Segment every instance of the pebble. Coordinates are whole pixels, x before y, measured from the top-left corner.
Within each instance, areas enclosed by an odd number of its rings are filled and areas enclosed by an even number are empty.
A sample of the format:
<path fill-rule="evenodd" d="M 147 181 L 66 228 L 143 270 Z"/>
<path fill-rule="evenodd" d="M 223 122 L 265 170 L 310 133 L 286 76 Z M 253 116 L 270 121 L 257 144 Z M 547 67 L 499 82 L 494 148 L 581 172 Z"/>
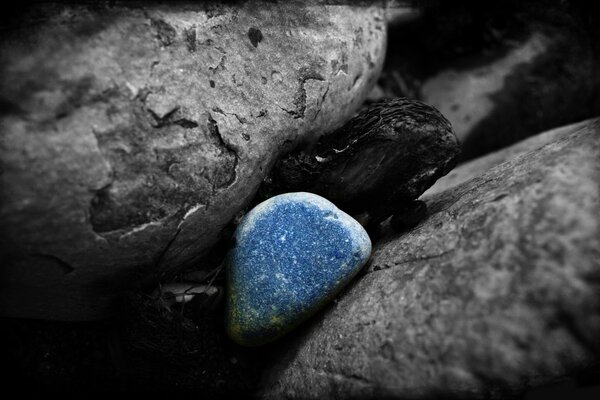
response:
<path fill-rule="evenodd" d="M 227 295 L 226 328 L 230 337 L 240 345 L 257 346 L 273 341 L 298 326 L 335 297 L 340 291 L 358 272 L 371 256 L 371 242 L 367 233 L 359 223 L 328 200 L 312 193 L 296 192 L 275 196 L 259 204 L 246 215 L 237 228 L 234 237 L 234 245 L 228 254 L 227 267 Z"/>

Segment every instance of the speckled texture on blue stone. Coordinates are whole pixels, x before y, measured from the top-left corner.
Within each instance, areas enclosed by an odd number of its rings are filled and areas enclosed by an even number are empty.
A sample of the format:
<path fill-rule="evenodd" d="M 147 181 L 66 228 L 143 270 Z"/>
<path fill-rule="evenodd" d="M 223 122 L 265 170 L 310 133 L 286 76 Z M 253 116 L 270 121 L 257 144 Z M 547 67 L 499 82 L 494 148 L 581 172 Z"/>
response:
<path fill-rule="evenodd" d="M 256 346 L 272 341 L 300 324 L 336 295 L 355 275 L 368 260 L 371 250 L 371 243 L 368 235 L 360 224 L 329 201 L 315 194 L 299 192 L 283 194 L 269 199 L 258 205 L 245 216 L 235 233 L 235 246 L 228 255 L 228 285 L 226 327 L 231 338 L 240 344 Z"/>

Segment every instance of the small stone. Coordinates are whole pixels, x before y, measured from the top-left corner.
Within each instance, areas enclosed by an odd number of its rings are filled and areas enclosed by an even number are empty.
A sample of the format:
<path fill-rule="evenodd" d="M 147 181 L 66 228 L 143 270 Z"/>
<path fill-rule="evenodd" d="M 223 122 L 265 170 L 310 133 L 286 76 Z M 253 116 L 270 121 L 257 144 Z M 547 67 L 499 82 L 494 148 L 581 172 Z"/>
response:
<path fill-rule="evenodd" d="M 328 200 L 312 193 L 299 192 L 279 195 L 262 202 L 247 214 L 238 227 L 234 235 L 235 243 L 228 256 L 228 285 L 226 325 L 228 333 L 233 340 L 242 345 L 257 346 L 274 340 L 293 329 L 312 315 L 333 298 L 356 274 L 370 257 L 371 242 L 367 233 L 359 223 Z"/>

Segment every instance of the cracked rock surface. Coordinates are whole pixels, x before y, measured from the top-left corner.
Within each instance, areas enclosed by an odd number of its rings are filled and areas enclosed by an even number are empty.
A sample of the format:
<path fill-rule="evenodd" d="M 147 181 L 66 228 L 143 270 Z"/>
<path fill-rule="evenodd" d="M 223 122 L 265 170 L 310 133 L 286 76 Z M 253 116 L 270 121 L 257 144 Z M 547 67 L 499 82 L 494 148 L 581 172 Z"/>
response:
<path fill-rule="evenodd" d="M 380 72 L 386 41 L 383 9 L 377 5 L 366 7 L 263 3 L 260 7 L 249 3 L 229 5 L 181 3 L 175 5 L 121 6 L 36 4 L 0 40 L 0 127 L 2 259 L 0 311 L 2 315 L 56 319 L 92 319 L 108 315 L 121 290 L 142 278 L 163 277 L 197 263 L 217 240 L 221 231 L 237 212 L 246 206 L 279 154 L 336 128 L 354 113 Z"/>
<path fill-rule="evenodd" d="M 335 303 L 287 342 L 279 344 L 278 353 L 262 384 L 262 398 L 429 398 L 438 394 L 477 397 L 519 393 L 526 388 L 585 368 L 599 360 L 600 303 L 600 120 L 594 119 L 530 141 L 528 151 L 522 147 L 518 155 L 447 190 L 425 197 L 429 215 L 418 227 L 404 234 L 390 234 L 374 246 L 371 260 L 364 273 Z M 503 158 L 501 152 L 488 157 Z"/>

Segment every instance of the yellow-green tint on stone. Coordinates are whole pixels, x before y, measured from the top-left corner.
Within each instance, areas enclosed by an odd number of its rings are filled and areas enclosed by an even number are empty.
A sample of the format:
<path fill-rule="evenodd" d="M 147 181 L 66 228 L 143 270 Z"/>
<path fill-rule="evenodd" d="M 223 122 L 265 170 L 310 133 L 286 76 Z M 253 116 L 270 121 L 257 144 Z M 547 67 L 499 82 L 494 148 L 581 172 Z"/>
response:
<path fill-rule="evenodd" d="M 242 345 L 257 346 L 274 340 L 293 329 L 316 312 L 336 295 L 356 274 L 369 258 L 371 250 L 371 242 L 366 232 L 358 222 L 324 198 L 310 193 L 289 193 L 274 197 L 258 205 L 245 216 L 235 233 L 235 246 L 228 255 L 227 276 L 228 289 L 226 319 L 227 332 L 233 340 Z"/>

